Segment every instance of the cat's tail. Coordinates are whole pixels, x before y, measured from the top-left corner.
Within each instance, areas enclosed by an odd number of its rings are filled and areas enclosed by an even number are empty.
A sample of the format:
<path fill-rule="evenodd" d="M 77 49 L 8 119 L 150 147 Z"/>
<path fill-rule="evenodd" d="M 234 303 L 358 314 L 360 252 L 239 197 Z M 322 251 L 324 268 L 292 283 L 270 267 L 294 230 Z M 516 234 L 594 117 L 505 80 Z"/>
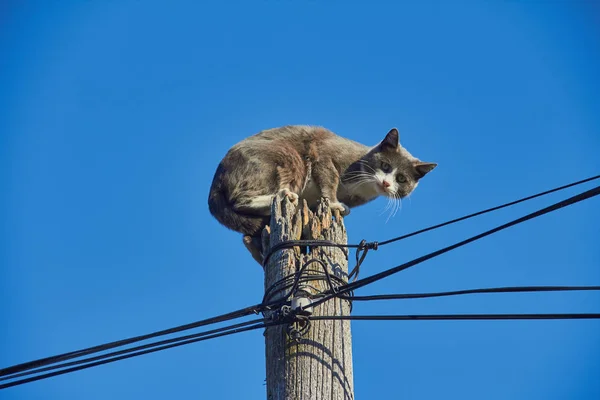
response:
<path fill-rule="evenodd" d="M 208 202 L 210 213 L 222 224 L 230 229 L 253 237 L 261 235 L 262 230 L 269 221 L 269 217 L 257 215 L 253 215 L 239 212 L 233 209 L 232 205 L 221 188 L 213 186 L 210 191 Z"/>

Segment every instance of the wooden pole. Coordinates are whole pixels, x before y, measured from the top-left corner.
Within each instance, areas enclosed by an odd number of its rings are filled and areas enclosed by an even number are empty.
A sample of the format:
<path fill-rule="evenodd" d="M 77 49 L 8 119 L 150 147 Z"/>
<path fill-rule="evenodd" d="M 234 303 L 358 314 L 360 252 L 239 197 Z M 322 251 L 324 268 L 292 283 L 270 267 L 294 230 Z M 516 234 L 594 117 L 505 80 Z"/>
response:
<path fill-rule="evenodd" d="M 343 400 L 354 399 L 350 321 L 311 320 L 308 331 L 296 341 L 288 335 L 286 325 L 268 327 L 265 332 L 266 352 L 267 400 Z M 328 200 L 323 199 L 315 214 L 303 203 L 298 207 L 285 198 L 274 199 L 270 227 L 263 232 L 263 249 L 266 250 L 285 240 L 302 239 L 324 239 L 343 244 L 347 244 L 347 236 L 342 219 L 337 211 L 334 219 L 331 213 Z M 299 246 L 292 249 L 280 250 L 273 254 L 265 268 L 265 292 L 278 281 L 297 272 L 305 262 L 313 258 L 323 261 L 332 275 L 347 281 L 348 269 L 347 257 L 341 249 L 333 247 L 316 247 L 306 254 L 301 254 Z M 333 299 L 314 308 L 313 316 L 334 316 L 351 314 L 348 300 Z M 329 290 L 328 282 L 321 280 L 311 280 L 303 289 L 312 294 Z M 288 295 L 288 289 L 273 292 L 269 300 L 276 300 Z M 310 274 L 323 274 L 322 267 L 313 262 Z"/>

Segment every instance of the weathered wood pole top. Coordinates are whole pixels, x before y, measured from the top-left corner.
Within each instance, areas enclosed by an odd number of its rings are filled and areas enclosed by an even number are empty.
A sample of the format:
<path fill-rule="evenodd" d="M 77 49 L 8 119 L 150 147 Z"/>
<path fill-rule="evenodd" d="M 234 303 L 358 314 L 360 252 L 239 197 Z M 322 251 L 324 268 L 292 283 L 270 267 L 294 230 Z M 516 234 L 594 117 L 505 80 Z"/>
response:
<path fill-rule="evenodd" d="M 353 387 L 352 352 L 350 321 L 319 320 L 310 322 L 308 331 L 298 340 L 294 340 L 286 333 L 287 327 L 283 325 L 266 328 L 265 332 L 267 384 L 267 400 L 311 399 L 320 400 L 345 400 L 354 398 Z M 263 252 L 283 241 L 298 239 L 325 239 L 346 245 L 347 237 L 343 220 L 337 211 L 333 217 L 327 199 L 323 199 L 314 213 L 303 203 L 298 206 L 285 197 L 278 197 L 273 202 L 270 226 L 263 233 Z M 330 274 L 347 283 L 348 265 L 346 253 L 337 247 L 315 247 L 307 251 L 296 247 L 278 251 L 273 254 L 265 268 L 265 291 L 277 282 L 288 276 L 294 276 L 307 261 L 316 258 L 324 262 Z M 306 275 L 309 279 L 303 282 L 302 289 L 314 296 L 329 289 L 327 282 L 322 279 L 309 280 L 312 274 L 316 278 L 324 274 L 320 266 L 315 263 L 307 268 Z M 350 305 L 348 301 L 335 298 L 318 306 L 313 310 L 314 316 L 350 315 Z M 270 300 L 275 300 L 287 296 L 291 287 L 279 285 Z"/>

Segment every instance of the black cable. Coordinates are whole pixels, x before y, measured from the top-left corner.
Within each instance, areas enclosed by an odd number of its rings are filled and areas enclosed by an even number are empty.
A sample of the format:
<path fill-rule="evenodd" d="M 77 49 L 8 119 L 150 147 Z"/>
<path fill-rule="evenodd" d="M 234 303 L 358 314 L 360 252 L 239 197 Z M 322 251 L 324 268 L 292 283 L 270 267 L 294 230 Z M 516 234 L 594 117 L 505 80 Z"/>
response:
<path fill-rule="evenodd" d="M 342 282 L 341 286 L 347 283 L 335 276 L 331 275 L 325 263 L 321 259 L 313 258 L 303 264 L 301 268 L 295 273 L 289 275 L 272 284 L 265 292 L 263 299 L 263 303 L 270 299 L 276 291 L 274 290 L 279 286 L 284 285 L 278 292 L 292 287 L 290 291 L 282 301 L 288 301 L 296 292 L 305 272 L 314 271 L 316 270 L 307 270 L 308 266 L 314 263 L 318 264 L 324 272 L 324 275 L 309 275 L 305 277 L 310 281 L 317 280 L 326 280 L 329 286 L 330 291 L 335 292 L 335 287 L 339 286 L 341 285 L 333 285 L 332 278 Z M 293 283 L 290 285 L 285 285 L 288 282 L 293 279 Z"/>
<path fill-rule="evenodd" d="M 197 338 L 214 334 L 251 325 L 262 321 L 262 319 L 247 321 L 229 326 L 179 337 L 175 338 L 167 339 L 147 344 L 116 351 L 92 357 L 84 358 L 79 360 L 56 364 L 40 368 L 26 370 L 22 372 L 11 374 L 0 378 L 0 382 L 13 379 L 20 377 L 63 368 L 72 366 L 85 364 L 91 362 L 113 357 L 163 345 L 190 339 Z"/>
<path fill-rule="evenodd" d="M 323 247 L 335 247 L 339 249 L 343 252 L 346 257 L 348 257 L 348 253 L 347 248 L 357 248 L 361 245 L 343 244 L 337 243 L 333 241 L 327 240 L 286 240 L 288 241 L 283 241 L 270 248 L 268 252 L 264 255 L 263 260 L 263 266 L 267 265 L 269 261 L 271 256 L 276 252 L 283 249 L 287 249 L 295 247 L 314 247 L 318 246 Z"/>
<path fill-rule="evenodd" d="M 134 349 L 124 350 L 111 355 L 107 355 L 98 361 L 92 362 L 87 361 L 88 363 L 56 371 L 19 380 L 0 385 L 0 389 L 11 387 L 31 382 L 81 370 L 125 359 L 155 352 L 184 345 L 233 334 L 278 325 L 282 322 L 271 322 L 265 323 L 260 319 L 215 330 L 163 341 L 152 344 L 153 347 L 142 351 L 133 351 Z M 139 346 L 139 349 L 145 348 L 151 345 Z M 116 357 L 112 356 L 125 352 L 127 353 Z M 210 335 L 209 332 L 217 332 Z M 56 368 L 67 366 L 57 366 Z M 66 364 L 73 365 L 71 362 Z M 93 359 L 100 359 L 98 357 Z"/>
<path fill-rule="evenodd" d="M 569 314 L 449 314 L 427 315 L 374 315 L 354 316 L 350 315 L 346 316 L 310 316 L 309 320 L 357 320 L 380 321 L 415 320 L 553 320 L 576 319 L 600 319 L 600 313 L 573 313 Z"/>
<path fill-rule="evenodd" d="M 319 264 L 322 268 L 325 274 L 326 280 L 329 286 L 330 291 L 334 293 L 336 292 L 336 286 L 333 285 L 332 279 L 327 266 L 321 259 L 313 258 L 306 262 L 300 269 L 297 274 L 297 276 L 291 290 L 286 299 L 286 300 L 295 294 L 298 288 L 300 278 L 305 271 L 308 266 L 313 263 Z"/>
<path fill-rule="evenodd" d="M 590 198 L 600 194 L 600 186 L 597 187 L 529 214 L 469 238 L 415 259 L 403 264 L 349 284 L 343 287 L 338 287 L 337 294 L 329 294 L 311 304 L 314 307 L 334 297 L 344 294 L 385 278 L 416 265 L 460 247 L 488 236 L 505 229 L 562 208 Z"/>
<path fill-rule="evenodd" d="M 210 318 L 195 322 L 147 334 L 107 343 L 79 350 L 39 359 L 0 369 L 0 377 L 56 363 L 91 354 L 108 350 L 141 341 L 157 337 L 175 333 L 207 325 L 223 322 L 230 320 L 239 318 L 253 314 L 257 314 L 269 308 L 269 306 L 258 304 L 253 306 L 245 308 L 215 317 Z"/>
<path fill-rule="evenodd" d="M 441 292 L 423 293 L 390 294 L 382 295 L 356 296 L 348 296 L 348 300 L 357 301 L 387 300 L 406 299 L 415 299 L 437 297 L 451 296 L 472 294 L 495 293 L 539 292 L 581 291 L 596 291 L 600 290 L 600 286 L 521 286 L 519 287 L 502 287 L 488 288 L 470 289 L 450 291 Z"/>
<path fill-rule="evenodd" d="M 346 285 L 348 282 L 343 279 L 331 274 L 327 270 L 327 274 L 323 274 L 320 270 L 311 269 L 307 269 L 303 270 L 304 275 L 297 273 L 299 272 L 293 273 L 279 280 L 269 287 L 265 292 L 263 299 L 265 302 L 272 298 L 276 292 L 286 291 L 286 290 L 290 289 L 290 295 L 296 289 L 292 289 L 295 285 L 316 281 L 326 281 L 330 288 Z M 287 297 L 280 300 L 283 302 L 289 300 L 289 294 Z M 314 291 L 319 293 L 319 289 L 313 287 Z M 336 284 L 332 284 L 334 280 Z"/>
<path fill-rule="evenodd" d="M 356 259 L 355 266 L 348 275 L 349 281 L 351 278 L 353 282 L 357 280 L 360 272 L 360 267 L 365 259 L 370 249 L 377 250 L 380 243 L 376 242 L 368 243 L 363 239 L 360 243 L 355 255 Z"/>
<path fill-rule="evenodd" d="M 469 219 L 478 216 L 514 205 L 546 195 L 589 182 L 600 178 L 600 174 L 595 176 L 565 185 L 549 190 L 532 195 L 507 203 L 480 211 L 458 218 L 438 224 L 391 239 L 379 243 L 380 246 L 395 242 L 414 236 L 445 226 Z"/>

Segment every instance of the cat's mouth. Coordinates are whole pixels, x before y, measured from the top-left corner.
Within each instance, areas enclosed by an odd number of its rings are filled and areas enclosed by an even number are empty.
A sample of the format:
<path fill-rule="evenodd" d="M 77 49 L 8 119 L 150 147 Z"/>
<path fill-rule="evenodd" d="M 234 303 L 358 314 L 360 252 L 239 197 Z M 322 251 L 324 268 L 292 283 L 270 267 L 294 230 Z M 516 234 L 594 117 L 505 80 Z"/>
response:
<path fill-rule="evenodd" d="M 393 196 L 394 194 L 394 192 L 392 191 L 390 186 L 386 186 L 384 183 L 380 182 L 376 185 L 378 191 L 382 194 L 388 196 Z"/>

